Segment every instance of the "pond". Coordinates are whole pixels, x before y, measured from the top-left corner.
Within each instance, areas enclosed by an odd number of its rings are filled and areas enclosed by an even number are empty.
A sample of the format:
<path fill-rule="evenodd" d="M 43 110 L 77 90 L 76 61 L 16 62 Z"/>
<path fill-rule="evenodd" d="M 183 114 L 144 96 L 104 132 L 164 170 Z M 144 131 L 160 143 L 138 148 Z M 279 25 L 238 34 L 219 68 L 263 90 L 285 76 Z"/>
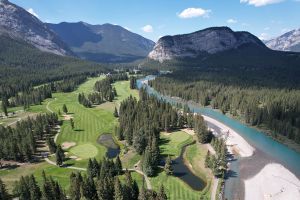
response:
<path fill-rule="evenodd" d="M 119 147 L 115 142 L 112 136 L 112 134 L 103 134 L 98 138 L 97 142 L 102 145 L 106 147 L 107 148 L 106 157 L 110 159 L 114 158 L 118 156 L 120 152 L 120 148 Z"/>
<path fill-rule="evenodd" d="M 173 173 L 173 175 L 179 178 L 187 184 L 193 189 L 199 191 L 203 190 L 205 188 L 206 184 L 201 178 L 193 174 L 184 162 L 184 158 L 183 156 L 186 149 L 190 144 L 183 146 L 181 153 L 179 157 L 172 161 Z"/>

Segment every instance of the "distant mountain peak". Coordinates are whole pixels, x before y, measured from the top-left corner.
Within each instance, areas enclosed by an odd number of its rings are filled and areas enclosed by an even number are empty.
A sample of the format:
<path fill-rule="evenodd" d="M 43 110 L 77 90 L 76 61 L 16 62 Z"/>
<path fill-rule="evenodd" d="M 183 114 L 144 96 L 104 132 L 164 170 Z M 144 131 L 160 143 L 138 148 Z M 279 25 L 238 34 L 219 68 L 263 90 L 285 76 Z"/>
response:
<path fill-rule="evenodd" d="M 270 39 L 272 40 L 265 41 L 265 44 L 270 48 L 274 50 L 287 51 L 289 51 L 300 52 L 300 28 L 288 32 L 276 38 Z"/>
<path fill-rule="evenodd" d="M 237 48 L 243 45 L 248 44 L 253 44 L 262 48 L 266 48 L 264 44 L 256 37 L 248 32 L 236 32 L 232 31 L 229 27 L 212 27 L 197 31 L 189 34 L 185 34 L 172 36 L 166 36 L 159 39 L 154 48 L 150 53 L 149 56 L 152 59 L 161 61 L 168 60 L 176 58 L 181 58 L 190 57 L 194 58 L 204 54 L 213 54 L 224 51 Z"/>
<path fill-rule="evenodd" d="M 120 26 L 107 23 L 102 25 L 94 25 L 83 22 L 79 22 L 73 23 L 64 22 L 59 24 L 48 24 L 46 25 L 62 38 L 62 40 L 68 44 L 73 51 L 81 58 L 99 62 L 128 62 L 147 57 L 147 56 L 154 46 L 154 42 L 143 37 L 137 34 L 131 32 L 124 28 Z"/>
<path fill-rule="evenodd" d="M 54 53 L 60 55 L 74 55 L 65 43 L 61 41 L 59 37 L 47 28 L 48 27 L 36 17 L 32 15 L 24 9 L 6 0 L 1 0 L 0 7 L 0 33 L 4 32 L 10 36 L 24 40 L 29 43 L 41 50 L 47 52 Z"/>

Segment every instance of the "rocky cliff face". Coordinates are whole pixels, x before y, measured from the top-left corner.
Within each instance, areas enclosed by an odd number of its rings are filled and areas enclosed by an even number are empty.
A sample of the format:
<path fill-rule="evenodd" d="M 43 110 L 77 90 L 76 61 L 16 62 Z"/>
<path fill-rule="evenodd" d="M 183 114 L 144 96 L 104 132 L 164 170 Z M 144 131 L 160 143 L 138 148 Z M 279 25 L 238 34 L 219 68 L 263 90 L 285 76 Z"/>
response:
<path fill-rule="evenodd" d="M 270 48 L 274 50 L 287 51 L 289 51 L 300 52 L 300 29 L 296 30 L 293 30 L 282 35 L 278 37 L 271 40 L 265 42 L 266 45 Z"/>
<path fill-rule="evenodd" d="M 19 38 L 31 44 L 41 50 L 47 52 L 53 53 L 59 55 L 74 55 L 72 52 L 64 42 L 42 22 L 37 18 L 22 8 L 18 6 L 13 4 L 6 0 L 0 0 L 0 34 L 7 34 L 13 38 Z"/>
<path fill-rule="evenodd" d="M 202 55 L 209 54 L 213 54 L 224 51 L 238 48 L 243 45 L 249 44 L 253 44 L 263 48 L 266 48 L 264 44 L 257 38 L 251 34 L 247 32 L 233 32 L 230 28 L 226 27 L 215 27 L 202 30 L 189 34 L 170 36 L 166 36 L 159 39 L 154 48 L 150 53 L 148 57 L 155 60 L 161 61 L 168 60 L 176 58 L 181 58 L 190 57 L 194 58 Z"/>

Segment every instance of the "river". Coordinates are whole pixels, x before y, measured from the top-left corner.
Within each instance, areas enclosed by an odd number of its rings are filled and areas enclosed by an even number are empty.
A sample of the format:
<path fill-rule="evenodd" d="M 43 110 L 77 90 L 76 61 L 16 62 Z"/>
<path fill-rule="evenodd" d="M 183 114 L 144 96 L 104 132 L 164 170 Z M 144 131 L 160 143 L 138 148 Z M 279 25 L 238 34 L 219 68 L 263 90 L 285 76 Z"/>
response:
<path fill-rule="evenodd" d="M 225 183 L 225 197 L 229 199 L 235 199 L 239 198 L 243 199 L 243 185 L 241 180 L 251 177 L 260 171 L 267 163 L 276 162 L 281 164 L 293 173 L 300 179 L 300 154 L 284 145 L 274 140 L 263 133 L 221 113 L 210 108 L 200 106 L 192 102 L 186 102 L 190 109 L 197 113 L 205 115 L 223 123 L 237 132 L 251 145 L 255 148 L 255 154 L 249 158 L 243 159 L 236 157 L 230 162 L 230 172 Z M 181 98 L 174 98 L 167 96 L 161 94 L 146 84 L 148 80 L 153 80 L 156 76 L 150 75 L 137 81 L 138 88 L 145 87 L 148 93 L 154 95 L 158 98 L 166 101 L 172 104 L 182 103 Z"/>

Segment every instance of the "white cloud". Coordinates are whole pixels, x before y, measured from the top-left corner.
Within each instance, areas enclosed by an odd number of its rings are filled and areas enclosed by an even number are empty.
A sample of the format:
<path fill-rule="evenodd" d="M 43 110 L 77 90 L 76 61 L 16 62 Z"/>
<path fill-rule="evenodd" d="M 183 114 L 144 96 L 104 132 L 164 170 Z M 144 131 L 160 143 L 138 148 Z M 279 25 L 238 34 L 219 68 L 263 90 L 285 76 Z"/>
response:
<path fill-rule="evenodd" d="M 149 33 L 153 32 L 153 27 L 150 25 L 144 25 L 146 26 L 142 27 L 142 30 L 147 33 Z"/>
<path fill-rule="evenodd" d="M 125 26 L 124 28 L 129 31 L 131 31 L 131 29 Z"/>
<path fill-rule="evenodd" d="M 210 13 L 211 13 L 211 10 L 207 10 L 200 8 L 188 8 L 182 11 L 182 12 L 178 14 L 178 17 L 185 19 L 190 18 L 201 17 L 208 18 Z"/>
<path fill-rule="evenodd" d="M 256 7 L 264 6 L 267 5 L 277 3 L 284 1 L 285 0 L 240 0 L 241 3 L 246 3 L 250 5 L 252 5 Z"/>
<path fill-rule="evenodd" d="M 261 33 L 260 36 L 257 37 L 261 40 L 269 40 L 271 38 L 269 34 L 267 33 Z"/>
<path fill-rule="evenodd" d="M 227 23 L 232 24 L 234 24 L 238 22 L 237 20 L 233 19 L 229 19 L 228 18 Z"/>
<path fill-rule="evenodd" d="M 37 13 L 32 9 L 34 8 L 30 8 L 26 11 L 38 18 L 39 17 Z"/>

